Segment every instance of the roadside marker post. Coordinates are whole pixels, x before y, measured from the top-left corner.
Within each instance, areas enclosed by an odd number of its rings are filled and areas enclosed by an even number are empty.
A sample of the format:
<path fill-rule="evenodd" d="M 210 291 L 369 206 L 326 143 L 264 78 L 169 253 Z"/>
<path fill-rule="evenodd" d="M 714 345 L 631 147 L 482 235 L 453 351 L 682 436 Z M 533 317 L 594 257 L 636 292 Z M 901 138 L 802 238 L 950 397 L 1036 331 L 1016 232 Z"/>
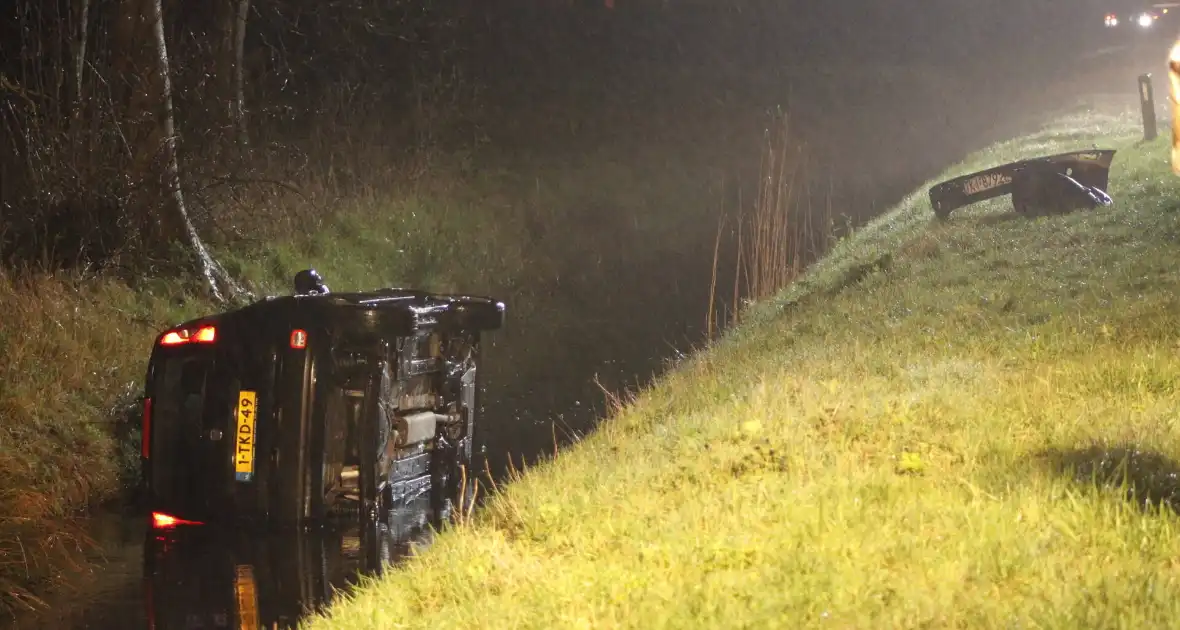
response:
<path fill-rule="evenodd" d="M 1154 140 L 1158 135 L 1157 123 L 1154 102 L 1154 98 L 1152 82 L 1150 73 L 1140 74 L 1138 82 L 1139 86 L 1139 95 L 1143 120 L 1144 134 L 1144 140 L 1149 141 Z"/>

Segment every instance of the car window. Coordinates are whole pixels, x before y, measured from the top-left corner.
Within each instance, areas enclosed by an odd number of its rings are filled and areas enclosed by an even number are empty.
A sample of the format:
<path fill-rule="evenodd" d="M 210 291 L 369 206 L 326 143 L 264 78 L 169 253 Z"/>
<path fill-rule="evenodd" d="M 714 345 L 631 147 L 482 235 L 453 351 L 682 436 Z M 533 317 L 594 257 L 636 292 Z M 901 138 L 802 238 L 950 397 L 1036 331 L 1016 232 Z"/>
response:
<path fill-rule="evenodd" d="M 212 357 L 205 352 L 179 354 L 166 358 L 160 365 L 154 404 L 154 412 L 158 422 L 174 422 L 183 427 L 200 426 L 205 405 L 206 383 Z"/>

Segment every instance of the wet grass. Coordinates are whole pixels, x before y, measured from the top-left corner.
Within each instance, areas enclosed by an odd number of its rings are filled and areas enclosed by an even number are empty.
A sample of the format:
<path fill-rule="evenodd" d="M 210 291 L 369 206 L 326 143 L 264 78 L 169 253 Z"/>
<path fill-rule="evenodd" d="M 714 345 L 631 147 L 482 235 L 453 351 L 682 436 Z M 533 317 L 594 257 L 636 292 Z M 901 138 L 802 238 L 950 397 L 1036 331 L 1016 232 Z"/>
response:
<path fill-rule="evenodd" d="M 472 519 L 439 537 L 429 550 L 306 623 L 310 629 L 365 628 L 862 627 L 1163 627 L 1180 617 L 1180 519 L 1174 511 L 1180 423 L 1180 182 L 1168 172 L 1166 141 L 1139 145 L 1135 119 L 1078 114 L 1029 137 L 998 145 L 955 166 L 940 179 L 1021 157 L 1099 145 L 1120 148 L 1112 172 L 1113 207 L 1033 220 L 1011 217 L 1007 199 L 981 204 L 938 223 L 922 189 L 851 237 L 787 291 L 753 306 L 743 324 L 622 406 L 599 430 L 567 452 L 524 473 Z"/>

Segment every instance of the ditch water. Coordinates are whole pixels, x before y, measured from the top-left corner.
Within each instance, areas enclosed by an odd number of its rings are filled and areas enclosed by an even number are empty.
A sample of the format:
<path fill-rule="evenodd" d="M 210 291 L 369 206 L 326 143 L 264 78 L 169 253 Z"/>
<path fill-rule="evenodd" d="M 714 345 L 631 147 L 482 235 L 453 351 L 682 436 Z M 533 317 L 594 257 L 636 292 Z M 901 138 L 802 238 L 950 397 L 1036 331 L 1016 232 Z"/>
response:
<path fill-rule="evenodd" d="M 408 556 L 416 546 L 430 543 L 431 527 L 439 524 L 429 505 L 415 502 L 394 513 L 387 523 L 362 527 L 355 523 L 262 537 L 240 532 L 212 530 L 200 527 L 165 529 L 150 528 L 145 517 L 111 513 L 96 516 L 90 524 L 91 534 L 98 533 L 100 552 L 91 557 L 91 566 L 60 596 L 49 601 L 50 609 L 17 623 L 21 629 L 118 629 L 290 628 L 309 610 L 319 609 L 331 602 L 337 591 L 352 586 L 360 574 L 376 575 Z"/>

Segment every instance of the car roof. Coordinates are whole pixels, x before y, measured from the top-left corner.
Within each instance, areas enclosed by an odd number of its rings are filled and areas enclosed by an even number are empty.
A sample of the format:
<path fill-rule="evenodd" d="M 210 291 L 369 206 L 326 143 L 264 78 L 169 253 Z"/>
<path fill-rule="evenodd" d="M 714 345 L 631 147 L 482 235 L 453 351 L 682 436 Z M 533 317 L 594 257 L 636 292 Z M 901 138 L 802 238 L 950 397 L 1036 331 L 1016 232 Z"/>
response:
<path fill-rule="evenodd" d="M 290 312 L 303 305 L 315 305 L 330 312 L 336 309 L 343 311 L 403 311 L 413 328 L 417 323 L 430 324 L 429 315 L 450 312 L 475 315 L 464 320 L 472 322 L 472 327 L 483 330 L 500 328 L 503 321 L 504 303 L 488 297 L 434 293 L 418 290 L 398 288 L 384 288 L 371 291 L 299 295 L 269 296 L 240 307 L 191 319 L 168 329 L 171 330 L 221 322 L 241 316 L 279 315 L 285 311 Z"/>

